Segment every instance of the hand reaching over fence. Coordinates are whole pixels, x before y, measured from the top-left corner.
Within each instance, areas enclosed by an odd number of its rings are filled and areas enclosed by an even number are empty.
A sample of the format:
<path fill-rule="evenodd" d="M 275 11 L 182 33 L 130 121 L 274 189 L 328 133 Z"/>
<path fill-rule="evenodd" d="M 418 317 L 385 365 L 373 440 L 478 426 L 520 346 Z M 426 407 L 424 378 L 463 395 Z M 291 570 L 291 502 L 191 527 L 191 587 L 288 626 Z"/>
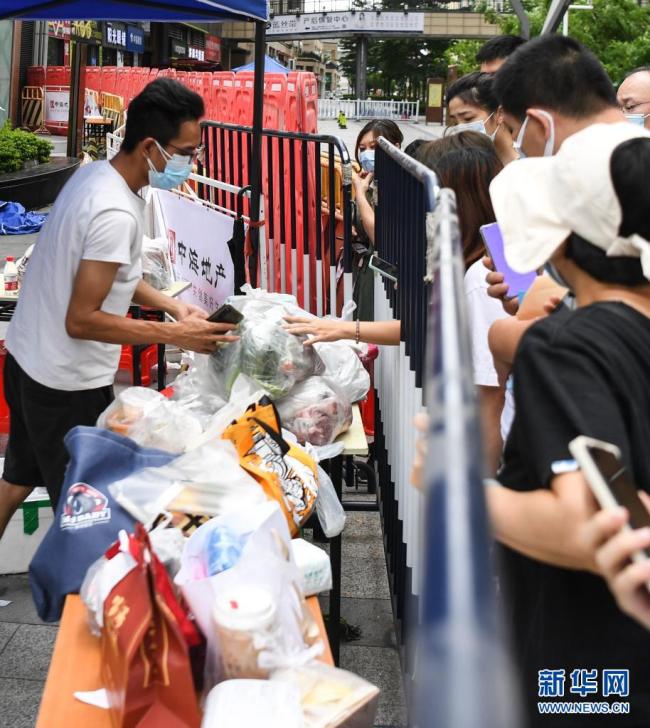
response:
<path fill-rule="evenodd" d="M 400 341 L 400 321 L 367 322 L 311 317 L 287 316 L 285 326 L 288 331 L 295 335 L 307 335 L 311 337 L 305 343 L 305 347 L 321 342 L 331 342 L 346 339 L 379 345 L 398 345 Z"/>

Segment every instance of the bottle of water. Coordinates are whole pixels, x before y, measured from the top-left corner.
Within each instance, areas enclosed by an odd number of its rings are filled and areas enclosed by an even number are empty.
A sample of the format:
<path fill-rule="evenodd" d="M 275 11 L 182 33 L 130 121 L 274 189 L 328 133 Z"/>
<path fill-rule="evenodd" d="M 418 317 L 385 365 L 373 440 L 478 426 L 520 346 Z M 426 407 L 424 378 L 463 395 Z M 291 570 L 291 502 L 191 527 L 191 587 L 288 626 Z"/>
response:
<path fill-rule="evenodd" d="M 5 292 L 16 292 L 18 289 L 18 272 L 17 267 L 12 256 L 7 256 L 3 275 Z"/>

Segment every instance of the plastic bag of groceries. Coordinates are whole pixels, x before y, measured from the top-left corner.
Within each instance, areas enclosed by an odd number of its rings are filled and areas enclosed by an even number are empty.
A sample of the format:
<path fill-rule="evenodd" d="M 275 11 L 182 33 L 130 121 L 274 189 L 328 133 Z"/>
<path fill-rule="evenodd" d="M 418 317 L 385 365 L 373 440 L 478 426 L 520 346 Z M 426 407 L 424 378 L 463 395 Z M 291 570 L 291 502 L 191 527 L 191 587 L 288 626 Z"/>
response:
<path fill-rule="evenodd" d="M 217 516 L 235 508 L 253 506 L 266 500 L 265 494 L 256 481 L 240 465 L 240 458 L 233 444 L 226 440 L 213 440 L 176 458 L 168 464 L 159 468 L 145 468 L 109 486 L 110 493 L 125 510 L 144 524 L 152 524 L 162 513 L 172 513 L 172 525 L 182 527 L 186 515 L 212 517 Z"/>
<path fill-rule="evenodd" d="M 167 240 L 163 238 L 158 238 L 152 239 L 143 235 L 142 254 L 142 265 L 143 279 L 153 287 L 158 290 L 162 290 L 170 288 L 174 280 L 172 267 L 169 251 L 169 245 Z"/>
<path fill-rule="evenodd" d="M 130 387 L 120 393 L 98 419 L 97 426 L 127 437 L 144 447 L 155 448 L 175 453 L 183 452 L 203 431 L 203 427 L 199 419 L 179 404 L 169 400 L 157 391 L 141 387 Z"/>
<path fill-rule="evenodd" d="M 313 348 L 303 346 L 307 337 L 291 335 L 284 327 L 286 315 L 307 315 L 297 305 L 294 297 L 281 294 L 273 294 L 249 288 L 247 295 L 230 297 L 227 301 L 245 315 L 237 330 L 241 340 L 228 346 L 222 347 L 210 356 L 218 380 L 221 384 L 221 396 L 228 399 L 234 381 L 240 373 L 245 374 L 275 398 L 284 396 L 299 382 L 310 376 L 324 372 L 324 367 Z"/>
<path fill-rule="evenodd" d="M 219 394 L 221 388 L 216 379 L 215 372 L 210 363 L 209 355 L 190 352 L 183 355 L 183 364 L 187 368 L 174 380 L 172 401 L 180 403 L 186 411 L 194 416 L 206 427 L 213 416 L 225 406 L 226 402 Z"/>
<path fill-rule="evenodd" d="M 352 342 L 341 341 L 337 342 L 315 343 L 314 348 L 325 366 L 324 378 L 333 383 L 344 393 L 350 402 L 354 403 L 365 399 L 370 388 L 370 375 L 364 367 L 359 355 L 361 347 L 367 349 L 367 345 L 357 345 Z"/>
<path fill-rule="evenodd" d="M 313 376 L 294 386 L 290 394 L 277 402 L 277 407 L 283 426 L 295 435 L 301 444 L 308 443 L 318 446 L 330 444 L 352 424 L 352 406 L 346 396 L 331 382 L 320 376 Z"/>

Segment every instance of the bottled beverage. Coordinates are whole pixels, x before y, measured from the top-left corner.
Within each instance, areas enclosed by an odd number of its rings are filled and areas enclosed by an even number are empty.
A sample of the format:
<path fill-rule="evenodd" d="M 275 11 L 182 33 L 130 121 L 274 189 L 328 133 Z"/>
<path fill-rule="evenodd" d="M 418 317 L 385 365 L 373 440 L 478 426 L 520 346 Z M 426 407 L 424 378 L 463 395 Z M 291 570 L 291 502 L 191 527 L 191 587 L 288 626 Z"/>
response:
<path fill-rule="evenodd" d="M 16 292 L 18 289 L 18 272 L 17 267 L 12 256 L 7 256 L 3 274 L 4 278 L 4 284 L 5 292 Z"/>

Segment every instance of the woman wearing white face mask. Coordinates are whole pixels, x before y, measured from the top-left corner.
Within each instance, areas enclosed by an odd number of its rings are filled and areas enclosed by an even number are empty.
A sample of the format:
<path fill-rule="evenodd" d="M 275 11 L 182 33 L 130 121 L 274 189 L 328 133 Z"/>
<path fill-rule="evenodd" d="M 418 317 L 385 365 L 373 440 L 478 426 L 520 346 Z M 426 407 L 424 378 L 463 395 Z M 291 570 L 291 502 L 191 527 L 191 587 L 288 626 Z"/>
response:
<path fill-rule="evenodd" d="M 462 77 L 448 87 L 447 93 L 448 120 L 454 123 L 446 129 L 445 135 L 459 133 L 463 131 L 473 131 L 487 135 L 493 141 L 502 164 L 506 165 L 518 158 L 510 131 L 503 123 L 503 115 L 493 90 L 494 74 L 474 72 Z"/>
<path fill-rule="evenodd" d="M 372 320 L 374 316 L 373 272 L 366 269 L 372 253 L 374 244 L 375 219 L 372 186 L 374 171 L 374 160 L 376 141 L 378 137 L 382 136 L 399 148 L 403 140 L 403 135 L 398 126 L 392 120 L 376 119 L 367 123 L 359 133 L 355 149 L 355 157 L 361 168 L 360 172 L 352 174 L 355 197 L 353 224 L 355 235 L 353 242 L 353 248 L 355 255 L 355 282 L 354 299 L 357 304 L 357 314 L 360 320 Z"/>

